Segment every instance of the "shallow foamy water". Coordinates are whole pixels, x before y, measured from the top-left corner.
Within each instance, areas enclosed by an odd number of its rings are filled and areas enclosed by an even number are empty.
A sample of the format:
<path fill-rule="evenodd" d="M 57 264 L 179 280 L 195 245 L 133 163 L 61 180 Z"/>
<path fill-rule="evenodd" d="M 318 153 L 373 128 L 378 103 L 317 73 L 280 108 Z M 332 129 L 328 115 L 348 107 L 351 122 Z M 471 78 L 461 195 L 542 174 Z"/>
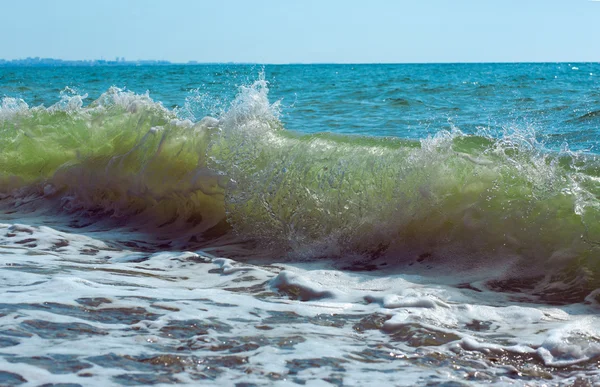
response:
<path fill-rule="evenodd" d="M 525 301 L 521 294 L 491 292 L 476 282 L 458 284 L 436 278 L 377 271 L 355 271 L 339 269 L 339 262 L 304 263 L 241 261 L 218 257 L 204 251 L 150 251 L 142 246 L 141 236 L 116 230 L 79 233 L 42 226 L 24 214 L 25 223 L 0 223 L 0 250 L 3 260 L 0 270 L 2 301 L 0 312 L 0 384 L 32 386 L 48 383 L 115 385 L 180 384 L 251 385 L 296 384 L 317 385 L 404 385 L 450 383 L 457 385 L 526 385 L 599 382 L 598 359 L 600 352 L 600 322 L 594 305 L 550 306 Z M 138 241 L 138 248 L 124 248 L 118 240 Z"/>

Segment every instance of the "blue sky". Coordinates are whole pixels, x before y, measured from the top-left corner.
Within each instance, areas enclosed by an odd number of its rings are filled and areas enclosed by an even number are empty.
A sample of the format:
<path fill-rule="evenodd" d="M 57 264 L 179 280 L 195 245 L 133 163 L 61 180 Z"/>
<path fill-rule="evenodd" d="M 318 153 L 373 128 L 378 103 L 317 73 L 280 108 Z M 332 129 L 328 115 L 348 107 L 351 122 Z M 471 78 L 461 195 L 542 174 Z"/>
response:
<path fill-rule="evenodd" d="M 39 56 L 66 59 L 160 59 L 173 61 L 286 63 L 337 62 L 341 63 L 416 62 L 600 61 L 600 1 L 580 0 L 248 0 L 17 0 L 0 0 L 0 58 L 9 59 Z"/>

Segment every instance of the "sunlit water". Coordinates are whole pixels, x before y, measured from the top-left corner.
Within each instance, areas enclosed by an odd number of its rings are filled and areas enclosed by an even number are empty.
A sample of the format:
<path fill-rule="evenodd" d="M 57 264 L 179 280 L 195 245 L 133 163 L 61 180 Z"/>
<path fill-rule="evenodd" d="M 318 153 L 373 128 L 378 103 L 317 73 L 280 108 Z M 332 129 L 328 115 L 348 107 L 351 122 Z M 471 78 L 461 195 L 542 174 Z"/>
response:
<path fill-rule="evenodd" d="M 535 64 L 531 65 L 209 66 L 56 68 L 0 68 L 0 220 L 0 385 L 314 385 L 593 385 L 600 382 L 600 318 L 600 164 L 597 158 L 600 118 L 600 64 Z"/>

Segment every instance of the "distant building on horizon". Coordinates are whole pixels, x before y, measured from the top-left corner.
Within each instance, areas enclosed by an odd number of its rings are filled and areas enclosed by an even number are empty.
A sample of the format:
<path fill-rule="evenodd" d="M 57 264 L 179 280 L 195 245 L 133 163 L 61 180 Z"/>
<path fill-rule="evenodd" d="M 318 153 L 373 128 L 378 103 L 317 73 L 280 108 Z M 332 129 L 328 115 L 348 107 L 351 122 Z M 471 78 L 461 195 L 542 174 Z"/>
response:
<path fill-rule="evenodd" d="M 137 66 L 141 65 L 152 66 L 161 66 L 174 64 L 165 60 L 147 60 L 127 61 L 125 57 L 115 57 L 115 60 L 96 59 L 94 60 L 67 60 L 50 58 L 30 57 L 22 59 L 16 59 L 12 60 L 0 59 L 0 66 L 5 67 L 9 67 L 13 66 L 18 67 L 49 67 L 72 66 L 117 66 L 130 65 Z"/>

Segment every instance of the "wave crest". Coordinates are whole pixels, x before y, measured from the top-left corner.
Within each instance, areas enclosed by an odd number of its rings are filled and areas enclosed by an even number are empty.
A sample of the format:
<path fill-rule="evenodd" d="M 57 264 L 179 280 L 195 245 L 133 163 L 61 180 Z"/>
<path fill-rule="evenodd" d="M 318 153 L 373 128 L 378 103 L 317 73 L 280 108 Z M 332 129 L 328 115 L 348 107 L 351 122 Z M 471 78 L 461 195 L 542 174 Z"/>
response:
<path fill-rule="evenodd" d="M 249 86 L 243 86 L 229 109 L 217 118 L 206 118 L 196 122 L 181 118 L 146 94 L 140 95 L 112 87 L 88 106 L 83 106 L 83 96 L 67 91 L 54 106 L 30 108 L 24 101 L 4 98 L 0 110 L 0 182 L 3 196 L 16 198 L 34 194 L 68 211 L 140 222 L 171 235 L 213 237 L 216 226 L 225 234 L 231 226 L 237 239 L 256 241 L 277 254 L 289 254 L 294 257 L 349 256 L 363 262 L 382 261 L 414 267 L 448 268 L 484 273 L 503 273 L 508 277 L 545 277 L 547 287 L 572 283 L 594 290 L 600 282 L 598 256 L 600 241 L 600 166 L 595 157 L 565 151 L 559 154 L 546 152 L 523 131 L 494 138 L 483 133 L 472 137 L 459 131 L 443 132 L 418 142 L 399 139 L 343 136 L 331 134 L 301 135 L 282 130 L 279 103 L 269 103 L 267 82 L 262 77 Z"/>

